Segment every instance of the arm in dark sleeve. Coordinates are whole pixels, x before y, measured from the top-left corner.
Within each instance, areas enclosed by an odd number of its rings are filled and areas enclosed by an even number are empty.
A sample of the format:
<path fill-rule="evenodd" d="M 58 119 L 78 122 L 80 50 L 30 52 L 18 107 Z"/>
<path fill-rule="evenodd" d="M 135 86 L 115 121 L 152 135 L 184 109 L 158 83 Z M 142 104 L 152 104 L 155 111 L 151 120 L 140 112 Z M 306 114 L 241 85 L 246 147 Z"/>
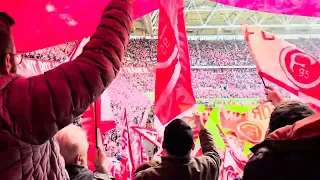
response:
<path fill-rule="evenodd" d="M 215 167 L 219 168 L 221 164 L 221 159 L 217 151 L 214 143 L 213 138 L 210 132 L 206 129 L 202 129 L 199 134 L 200 141 L 203 155 L 206 156 L 210 157 L 213 161 Z"/>
<path fill-rule="evenodd" d="M 77 116 L 81 115 L 96 98 L 99 97 L 114 79 L 119 71 L 129 39 L 132 23 L 132 6 L 127 0 L 112 0 L 104 11 L 98 28 L 84 48 L 82 53 L 74 61 L 63 64 L 41 75 L 28 78 L 20 78 L 12 83 L 6 92 L 7 96 L 6 107 L 9 113 L 10 127 L 15 135 L 23 141 L 33 144 L 42 144 L 55 135 L 57 131 L 70 124 Z"/>

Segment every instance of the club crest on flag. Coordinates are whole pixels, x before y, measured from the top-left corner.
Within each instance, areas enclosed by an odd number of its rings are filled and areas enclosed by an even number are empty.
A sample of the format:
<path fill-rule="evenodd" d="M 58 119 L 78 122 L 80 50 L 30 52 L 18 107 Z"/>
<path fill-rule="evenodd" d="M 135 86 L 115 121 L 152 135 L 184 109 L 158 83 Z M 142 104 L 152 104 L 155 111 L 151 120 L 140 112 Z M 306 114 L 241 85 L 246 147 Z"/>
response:
<path fill-rule="evenodd" d="M 292 83 L 301 88 L 308 89 L 312 88 L 320 84 L 320 70 L 319 72 L 320 65 L 319 60 L 318 60 L 311 56 L 299 50 L 292 46 L 290 46 L 285 48 L 281 51 L 279 61 L 280 59 L 280 64 L 283 70 L 287 77 Z"/>

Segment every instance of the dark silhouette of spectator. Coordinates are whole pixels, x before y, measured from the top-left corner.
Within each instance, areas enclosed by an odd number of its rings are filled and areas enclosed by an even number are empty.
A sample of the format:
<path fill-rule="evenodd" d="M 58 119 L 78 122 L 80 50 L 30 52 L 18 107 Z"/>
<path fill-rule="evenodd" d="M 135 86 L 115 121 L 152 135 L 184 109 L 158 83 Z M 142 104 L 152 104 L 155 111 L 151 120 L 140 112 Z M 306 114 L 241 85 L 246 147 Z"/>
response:
<path fill-rule="evenodd" d="M 203 156 L 196 158 L 191 158 L 191 150 L 194 149 L 194 144 L 193 133 L 191 128 L 184 120 L 180 119 L 176 119 L 169 123 L 165 128 L 163 144 L 163 149 L 165 150 L 166 156 L 162 157 L 161 164 L 155 167 L 152 167 L 138 173 L 137 174 L 134 179 L 137 180 L 155 180 L 166 179 L 170 180 L 177 179 L 209 180 L 213 179 L 217 180 L 219 175 L 219 169 L 221 162 L 218 152 L 216 151 L 212 136 L 204 127 L 203 120 L 199 115 L 194 115 L 194 122 L 196 122 L 196 126 L 201 129 L 199 135 L 203 152 Z"/>

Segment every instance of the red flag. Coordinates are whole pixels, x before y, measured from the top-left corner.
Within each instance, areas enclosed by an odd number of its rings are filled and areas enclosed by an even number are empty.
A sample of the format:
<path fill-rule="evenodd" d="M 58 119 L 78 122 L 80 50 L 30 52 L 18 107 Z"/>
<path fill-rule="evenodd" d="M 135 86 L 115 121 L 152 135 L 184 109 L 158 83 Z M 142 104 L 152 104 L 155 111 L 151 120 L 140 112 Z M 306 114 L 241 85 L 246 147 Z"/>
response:
<path fill-rule="evenodd" d="M 262 29 L 244 26 L 245 38 L 248 43 L 254 61 L 255 61 L 259 75 L 263 78 L 285 89 L 295 95 L 299 97 L 304 101 L 319 106 L 320 102 L 320 61 L 306 53 L 302 50 L 280 38 L 275 37 L 273 34 L 260 30 Z"/>
<path fill-rule="evenodd" d="M 101 16 L 103 10 L 110 1 L 111 0 L 94 0 L 90 1 L 86 0 L 68 0 L 64 1 L 58 0 L 1 0 L 0 11 L 6 12 L 14 18 L 16 23 L 12 30 L 16 45 L 18 50 L 24 52 L 28 52 L 47 47 L 83 38 L 92 35 L 99 23 Z M 133 11 L 134 19 L 139 18 L 152 11 L 158 8 L 158 2 L 150 0 L 136 0 L 133 4 Z"/>
<path fill-rule="evenodd" d="M 140 154 L 139 152 L 140 157 L 139 160 L 139 164 L 141 164 L 149 161 L 148 158 L 147 154 L 144 147 L 143 146 L 143 138 L 140 136 L 138 140 L 139 142 L 139 148 Z"/>
<path fill-rule="evenodd" d="M 87 138 L 89 143 L 88 156 L 88 165 L 89 169 L 93 171 L 95 170 L 93 162 L 94 160 L 94 154 L 96 147 L 96 142 L 98 142 L 98 146 L 102 149 L 102 134 L 103 134 L 114 128 L 115 128 L 116 125 L 114 120 L 105 121 L 101 121 L 101 97 L 96 100 L 95 107 L 94 107 L 93 103 L 83 115 L 82 126 L 86 131 L 87 133 Z M 95 120 L 96 122 L 98 124 L 95 124 Z M 96 111 L 95 113 L 95 109 L 96 107 Z M 96 116 L 94 115 L 96 112 Z"/>
<path fill-rule="evenodd" d="M 160 148 L 161 148 L 162 138 L 158 132 L 154 129 L 150 128 L 145 128 L 137 126 L 132 126 L 131 129 L 135 132 L 141 137 L 142 137 L 146 139 L 151 143 Z"/>
<path fill-rule="evenodd" d="M 27 77 L 34 76 L 41 74 L 60 65 L 62 63 L 53 61 L 45 60 L 41 60 L 26 58 L 25 57 L 19 66 L 18 73 L 23 76 Z"/>
<path fill-rule="evenodd" d="M 123 119 L 125 120 L 125 124 L 127 132 L 126 138 L 127 140 L 128 151 L 130 159 L 131 166 L 133 170 L 135 169 L 133 161 L 133 155 L 132 151 L 131 146 L 130 134 L 128 120 L 127 115 L 127 111 L 125 108 L 124 113 Z"/>
<path fill-rule="evenodd" d="M 168 123 L 174 118 L 181 114 L 184 110 L 189 109 L 196 103 L 193 93 L 191 82 L 190 63 L 188 46 L 188 42 L 185 29 L 184 14 L 183 12 L 184 8 L 184 0 L 174 0 L 170 1 L 166 0 L 160 0 L 159 25 L 159 30 L 157 62 L 155 93 L 155 113 L 160 122 L 163 126 Z"/>
<path fill-rule="evenodd" d="M 73 49 L 69 54 L 68 56 L 69 60 L 70 61 L 71 61 L 77 58 L 82 52 L 84 46 L 90 41 L 90 37 L 86 37 L 81 40 L 81 41 L 79 40 Z"/>
<path fill-rule="evenodd" d="M 225 152 L 223 160 L 224 161 L 223 164 L 222 170 L 220 176 L 222 176 L 222 179 L 227 180 L 232 180 L 239 176 L 240 175 L 242 176 L 244 168 L 245 165 L 248 160 L 248 158 L 243 155 L 242 152 L 238 151 L 236 151 L 236 148 L 234 148 L 233 144 L 229 143 L 229 142 L 226 136 L 223 132 L 221 128 L 217 125 L 216 126 L 226 146 Z"/>
<path fill-rule="evenodd" d="M 217 125 L 216 126 L 226 146 L 226 151 L 230 151 L 228 152 L 235 162 L 237 166 L 237 168 L 243 170 L 245 165 L 248 160 L 242 153 L 243 152 L 236 151 L 233 145 L 230 143 L 229 142 L 226 136 L 223 132 L 221 128 Z"/>
<path fill-rule="evenodd" d="M 86 130 L 87 134 L 87 139 L 89 143 L 88 156 L 88 168 L 93 171 L 95 170 L 93 162 L 94 158 L 95 144 L 96 140 L 95 133 L 96 131 L 94 121 L 94 109 L 93 105 L 90 105 L 86 112 L 83 114 L 82 123 L 82 127 Z"/>

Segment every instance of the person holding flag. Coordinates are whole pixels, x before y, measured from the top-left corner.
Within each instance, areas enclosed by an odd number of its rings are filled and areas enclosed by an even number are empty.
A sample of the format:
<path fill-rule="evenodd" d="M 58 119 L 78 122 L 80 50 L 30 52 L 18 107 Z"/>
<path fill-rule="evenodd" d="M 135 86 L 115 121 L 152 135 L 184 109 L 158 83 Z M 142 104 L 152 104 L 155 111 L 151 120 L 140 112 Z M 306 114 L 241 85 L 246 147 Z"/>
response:
<path fill-rule="evenodd" d="M 18 65 L 22 62 L 22 54 L 17 53 L 11 31 L 11 27 L 15 24 L 14 19 L 4 12 L 0 12 L 0 106 L 2 107 L 0 111 L 0 144 L 1 148 L 0 157 L 2 161 L 0 167 L 0 180 L 41 180 L 45 179 L 50 180 L 63 180 L 67 178 L 63 162 L 60 155 L 58 146 L 54 136 L 58 131 L 73 122 L 73 120 L 84 112 L 90 104 L 94 102 L 110 84 L 119 72 L 121 64 L 124 58 L 125 51 L 128 44 L 132 23 L 132 4 L 131 0 L 112 0 L 104 10 L 100 23 L 90 40 L 84 48 L 82 53 L 73 61 L 65 63 L 43 74 L 37 76 L 26 78 L 16 74 Z"/>
<path fill-rule="evenodd" d="M 242 180 L 282 180 L 319 179 L 320 175 L 318 172 L 319 166 L 317 165 L 320 159 L 319 153 L 320 147 L 320 115 L 318 114 L 306 104 L 295 100 L 283 100 L 280 94 L 274 88 L 267 87 L 265 90 L 268 100 L 272 102 L 276 106 L 270 117 L 269 127 L 264 141 L 251 148 L 253 155 L 245 166 Z"/>
<path fill-rule="evenodd" d="M 61 154 L 64 159 L 66 165 L 66 169 L 68 173 L 70 180 L 110 180 L 114 179 L 108 171 L 107 166 L 106 160 L 107 158 L 105 153 L 100 146 L 95 152 L 94 159 L 95 173 L 91 172 L 88 168 L 87 157 L 88 152 L 89 144 L 87 140 L 86 132 L 81 128 L 75 125 L 71 124 L 58 132 L 55 136 L 59 145 Z"/>

